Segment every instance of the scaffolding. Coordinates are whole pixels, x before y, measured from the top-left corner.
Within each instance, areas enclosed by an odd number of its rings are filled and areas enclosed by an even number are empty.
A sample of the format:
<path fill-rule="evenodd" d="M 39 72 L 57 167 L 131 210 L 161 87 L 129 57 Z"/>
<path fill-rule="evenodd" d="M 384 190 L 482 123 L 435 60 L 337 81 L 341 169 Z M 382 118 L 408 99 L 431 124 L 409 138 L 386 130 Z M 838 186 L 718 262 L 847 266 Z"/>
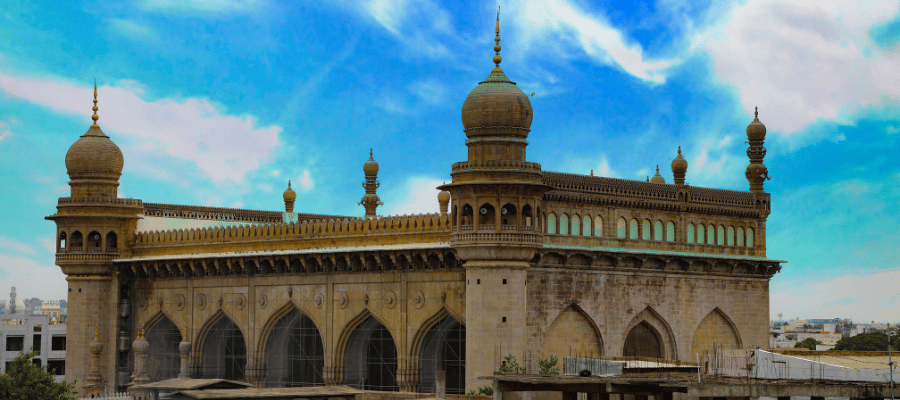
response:
<path fill-rule="evenodd" d="M 324 384 L 323 376 L 324 362 L 324 349 L 323 342 L 316 326 L 311 319 L 295 308 L 278 321 L 272 329 L 266 345 L 265 364 L 265 387 L 274 387 L 320 386 Z"/>
<path fill-rule="evenodd" d="M 397 350 L 391 334 L 383 325 L 374 318 L 370 316 L 358 326 L 350 335 L 344 357 L 343 384 L 360 389 L 387 391 L 398 391 L 399 387 L 396 379 L 397 365 Z"/>
<path fill-rule="evenodd" d="M 203 346 L 202 363 L 199 369 L 201 378 L 216 378 L 241 381 L 245 380 L 245 370 L 247 358 L 246 344 L 243 334 L 235 323 L 230 319 L 223 315 L 213 326 L 209 331 Z"/>
<path fill-rule="evenodd" d="M 175 378 L 179 375 L 180 369 L 180 357 L 179 346 L 182 336 L 178 328 L 166 317 L 162 317 L 151 329 L 146 332 L 145 337 L 149 344 L 151 351 L 148 353 L 145 370 L 152 381 L 157 381 L 167 379 Z"/>
<path fill-rule="evenodd" d="M 436 391 L 435 378 L 437 370 L 445 370 L 446 388 L 446 393 L 453 394 L 465 394 L 465 327 L 458 321 L 448 315 L 432 327 L 426 335 L 419 353 L 419 373 L 420 379 L 419 392 L 431 393 Z"/>

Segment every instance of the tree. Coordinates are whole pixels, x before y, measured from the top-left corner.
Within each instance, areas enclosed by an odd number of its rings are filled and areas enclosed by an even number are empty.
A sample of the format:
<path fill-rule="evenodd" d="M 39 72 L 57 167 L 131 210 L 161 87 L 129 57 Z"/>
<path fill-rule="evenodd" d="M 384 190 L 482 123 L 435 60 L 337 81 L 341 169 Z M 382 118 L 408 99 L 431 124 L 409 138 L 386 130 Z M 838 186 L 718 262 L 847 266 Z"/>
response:
<path fill-rule="evenodd" d="M 514 374 L 525 374 L 525 368 L 520 365 L 513 354 L 509 354 L 504 358 L 504 362 L 502 364 L 499 368 L 499 371 L 503 373 Z"/>
<path fill-rule="evenodd" d="M 868 333 L 863 333 L 855 336 L 844 338 L 837 342 L 833 350 L 860 351 L 887 351 L 888 340 L 886 334 L 878 332 L 872 332 Z M 894 337 L 891 341 L 893 351 L 900 351 L 900 338 Z"/>
<path fill-rule="evenodd" d="M 560 369 L 558 365 L 558 357 L 554 356 L 551 356 L 547 359 L 539 359 L 538 363 L 541 375 L 560 375 Z"/>
<path fill-rule="evenodd" d="M 813 338 L 807 338 L 802 341 L 795 344 L 794 348 L 806 348 L 810 350 L 816 350 L 816 345 L 821 344 L 823 343 Z"/>
<path fill-rule="evenodd" d="M 35 365 L 32 360 L 37 354 L 33 352 L 21 352 L 18 356 L 9 363 L 5 375 L 0 375 L 0 399 L 17 400 L 45 399 L 50 400 L 74 400 L 78 398 L 78 393 L 74 390 L 75 382 L 65 382 L 57 383 L 53 374 L 44 367 Z"/>

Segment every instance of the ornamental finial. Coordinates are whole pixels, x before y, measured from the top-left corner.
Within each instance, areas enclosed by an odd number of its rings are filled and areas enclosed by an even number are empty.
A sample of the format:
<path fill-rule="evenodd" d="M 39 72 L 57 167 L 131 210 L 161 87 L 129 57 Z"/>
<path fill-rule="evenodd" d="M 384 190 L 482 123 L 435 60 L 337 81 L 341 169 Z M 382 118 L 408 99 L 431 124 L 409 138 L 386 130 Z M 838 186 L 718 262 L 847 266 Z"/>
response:
<path fill-rule="evenodd" d="M 499 13 L 500 8 L 498 5 L 498 10 L 497 15 L 495 33 L 496 33 L 494 51 L 495 49 L 495 55 L 493 59 L 496 67 L 499 68 L 499 64 L 500 64 L 503 58 L 499 55 L 500 49 L 501 51 L 499 32 L 500 32 L 499 27 Z"/>
<path fill-rule="evenodd" d="M 373 160 L 373 151 L 371 147 L 370 150 L 370 160 Z"/>
<path fill-rule="evenodd" d="M 681 155 L 681 149 L 679 145 L 678 148 L 678 155 Z"/>
<path fill-rule="evenodd" d="M 755 111 L 754 113 L 755 119 L 758 119 L 758 107 L 755 107 Z"/>
<path fill-rule="evenodd" d="M 97 122 L 99 118 L 97 114 L 98 109 L 97 104 L 98 103 L 97 98 L 97 88 L 96 81 L 95 79 L 94 86 L 94 97 L 93 101 L 94 105 L 92 109 L 94 113 L 92 117 L 90 118 L 94 121 L 93 122 L 92 126 L 95 127 L 97 126 Z"/>

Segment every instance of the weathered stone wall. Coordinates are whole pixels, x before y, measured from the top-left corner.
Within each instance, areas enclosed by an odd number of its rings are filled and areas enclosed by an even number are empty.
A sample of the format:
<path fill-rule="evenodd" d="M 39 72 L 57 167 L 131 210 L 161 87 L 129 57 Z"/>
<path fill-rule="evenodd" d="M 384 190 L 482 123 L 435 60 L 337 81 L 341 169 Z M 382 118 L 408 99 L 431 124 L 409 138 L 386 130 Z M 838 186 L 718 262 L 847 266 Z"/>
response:
<path fill-rule="evenodd" d="M 551 355 L 559 357 L 570 356 L 563 347 L 563 354 L 552 354 L 548 349 L 560 350 L 547 344 L 547 340 L 560 340 L 559 331 L 571 333 L 566 341 L 573 344 L 573 354 L 581 334 L 583 321 L 565 316 L 574 310 L 588 318 L 598 333 L 604 356 L 622 356 L 625 338 L 633 327 L 642 322 L 646 322 L 660 333 L 666 358 L 693 361 L 695 357 L 692 345 L 700 328 L 700 335 L 712 335 L 710 340 L 720 340 L 727 345 L 732 338 L 715 336 L 728 332 L 714 323 L 709 323 L 713 329 L 700 323 L 711 313 L 725 321 L 736 330 L 737 339 L 743 348 L 766 347 L 769 298 L 767 278 L 724 276 L 699 273 L 672 273 L 648 271 L 608 270 L 593 270 L 589 268 L 549 268 L 533 267 L 528 270 L 527 298 L 529 313 L 527 325 L 528 341 L 527 354 L 517 355 L 530 359 L 529 367 L 537 371 L 537 359 Z M 548 329 L 560 318 L 569 325 L 567 329 Z"/>

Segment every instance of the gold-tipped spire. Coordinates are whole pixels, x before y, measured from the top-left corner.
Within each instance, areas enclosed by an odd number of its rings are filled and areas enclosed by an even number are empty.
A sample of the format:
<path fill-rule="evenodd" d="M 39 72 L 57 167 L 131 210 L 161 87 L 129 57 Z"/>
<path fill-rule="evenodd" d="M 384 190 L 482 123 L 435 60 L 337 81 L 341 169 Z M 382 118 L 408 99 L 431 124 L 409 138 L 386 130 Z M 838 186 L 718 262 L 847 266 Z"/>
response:
<path fill-rule="evenodd" d="M 94 105 L 92 109 L 94 113 L 93 114 L 91 118 L 93 121 L 92 127 L 97 127 L 97 122 L 99 118 L 97 114 L 98 109 L 97 104 L 98 103 L 97 98 L 97 88 L 96 81 L 95 79 L 94 86 L 94 97 L 93 101 Z"/>
<path fill-rule="evenodd" d="M 498 69 L 500 64 L 503 58 L 499 55 L 500 49 L 501 51 L 499 32 L 499 13 L 500 8 L 498 5 L 498 10 L 497 15 L 495 33 L 496 33 L 494 51 L 495 49 L 495 56 L 493 57 L 493 61 Z"/>
<path fill-rule="evenodd" d="M 678 155 L 681 155 L 681 149 L 679 144 L 678 149 Z"/>
<path fill-rule="evenodd" d="M 755 107 L 754 115 L 755 119 L 759 120 L 758 119 L 758 107 Z"/>
<path fill-rule="evenodd" d="M 374 149 L 370 148 L 370 160 L 373 160 L 373 150 Z"/>
<path fill-rule="evenodd" d="M 94 339 L 96 341 L 100 340 L 99 339 L 99 330 L 97 326 L 95 326 Z"/>

